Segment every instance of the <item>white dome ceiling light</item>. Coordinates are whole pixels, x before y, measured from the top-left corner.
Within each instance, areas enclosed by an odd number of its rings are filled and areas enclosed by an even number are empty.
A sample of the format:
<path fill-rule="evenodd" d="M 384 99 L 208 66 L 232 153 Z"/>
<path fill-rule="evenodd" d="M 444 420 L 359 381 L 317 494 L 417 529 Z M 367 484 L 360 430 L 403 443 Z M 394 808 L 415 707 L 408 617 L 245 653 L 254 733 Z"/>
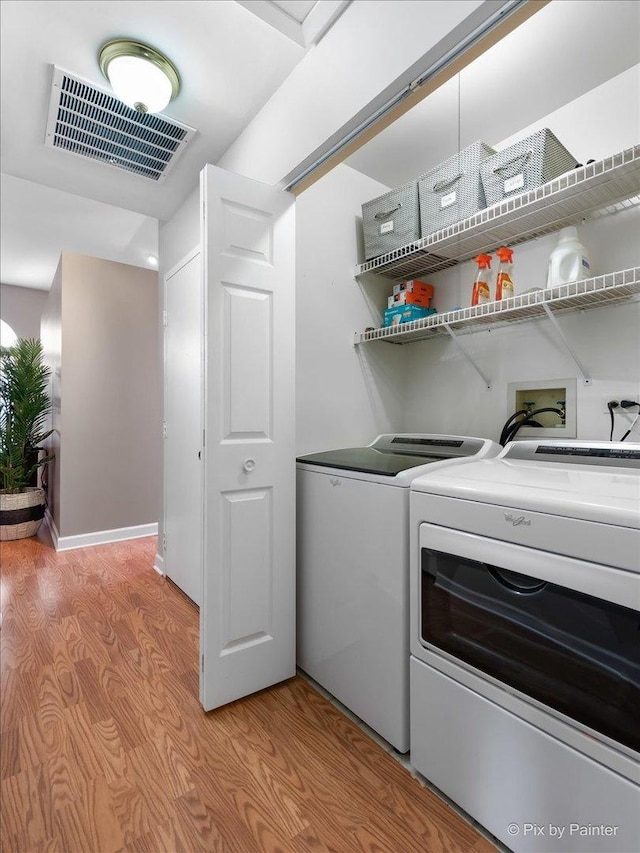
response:
<path fill-rule="evenodd" d="M 141 113 L 160 113 L 180 91 L 180 79 L 177 69 L 167 57 L 154 48 L 141 42 L 128 39 L 118 39 L 107 42 L 101 49 L 99 55 L 99 63 L 102 72 L 109 81 L 116 97 L 130 107 Z"/>

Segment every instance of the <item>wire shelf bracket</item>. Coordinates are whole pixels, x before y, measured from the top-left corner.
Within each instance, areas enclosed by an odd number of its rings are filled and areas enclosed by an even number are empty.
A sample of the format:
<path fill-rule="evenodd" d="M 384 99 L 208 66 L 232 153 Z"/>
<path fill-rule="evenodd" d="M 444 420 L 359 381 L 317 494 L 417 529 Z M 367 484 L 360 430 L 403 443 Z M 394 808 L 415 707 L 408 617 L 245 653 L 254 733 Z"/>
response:
<path fill-rule="evenodd" d="M 557 319 L 547 303 L 543 303 L 543 308 L 545 313 L 574 363 L 582 377 L 584 385 L 590 385 L 591 381 L 590 377 L 569 342 Z"/>
<path fill-rule="evenodd" d="M 460 351 L 466 359 L 473 367 L 483 380 L 488 390 L 491 390 L 491 381 L 482 370 L 461 342 L 448 324 L 444 323 L 444 328 Z"/>

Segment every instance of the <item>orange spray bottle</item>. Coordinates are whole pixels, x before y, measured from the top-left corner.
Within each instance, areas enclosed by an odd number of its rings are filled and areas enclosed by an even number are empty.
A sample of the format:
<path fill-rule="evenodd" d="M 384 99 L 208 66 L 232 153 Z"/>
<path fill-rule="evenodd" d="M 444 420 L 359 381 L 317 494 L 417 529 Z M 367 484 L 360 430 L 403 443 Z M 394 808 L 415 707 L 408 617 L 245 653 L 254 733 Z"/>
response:
<path fill-rule="evenodd" d="M 489 280 L 491 273 L 490 274 L 491 255 L 485 254 L 480 254 L 474 259 L 478 265 L 478 269 L 473 287 L 471 305 L 474 306 L 491 301 L 490 292 Z"/>
<path fill-rule="evenodd" d="M 495 300 L 501 300 L 514 296 L 514 285 L 511 276 L 511 272 L 513 261 L 513 250 L 507 247 L 501 247 L 496 250 L 497 255 L 500 260 L 496 281 L 496 287 Z"/>

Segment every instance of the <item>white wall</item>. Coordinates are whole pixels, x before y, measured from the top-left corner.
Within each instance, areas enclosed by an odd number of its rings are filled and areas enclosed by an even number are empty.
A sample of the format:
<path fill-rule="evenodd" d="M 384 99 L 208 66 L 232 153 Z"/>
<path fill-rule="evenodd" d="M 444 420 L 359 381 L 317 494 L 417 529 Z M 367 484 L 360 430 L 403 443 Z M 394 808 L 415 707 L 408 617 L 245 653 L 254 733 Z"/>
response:
<path fill-rule="evenodd" d="M 24 287 L 0 284 L 0 316 L 14 331 L 19 338 L 40 338 L 40 321 L 42 312 L 47 299 L 46 292 Z"/>
<path fill-rule="evenodd" d="M 461 341 L 493 383 L 490 391 L 451 340 L 444 338 L 412 344 L 406 347 L 403 429 L 472 434 L 497 440 L 504 422 L 514 409 L 509 408 L 507 387 L 509 382 L 577 377 L 577 438 L 608 440 L 610 425 L 605 403 L 611 398 L 640 400 L 640 302 L 561 315 L 558 320 L 576 354 L 590 376 L 591 385 L 584 384 L 575 365 L 547 319 L 464 335 Z M 631 210 L 584 225 L 580 230 L 581 240 L 589 248 L 596 271 L 603 273 L 640 265 L 637 236 L 640 228 L 640 210 Z M 544 286 L 548 257 L 556 241 L 555 234 L 514 247 L 514 277 L 517 294 L 533 286 Z M 435 304 L 442 310 L 469 303 L 476 264 L 470 262 L 430 277 L 436 289 Z M 617 423 L 630 423 L 629 417 L 619 415 Z M 615 438 L 625 431 L 616 427 Z M 640 431 L 635 431 L 635 440 L 640 442 Z"/>
<path fill-rule="evenodd" d="M 367 442 L 380 431 L 463 433 L 498 439 L 503 424 L 510 412 L 507 386 L 509 382 L 577 378 L 577 437 L 608 440 L 610 424 L 605 401 L 614 398 L 640 399 L 640 302 L 559 316 L 559 322 L 592 380 L 587 386 L 548 319 L 465 335 L 462 340 L 493 384 L 490 391 L 451 340 L 443 338 L 396 347 L 380 341 L 353 348 L 350 333 L 377 324 L 392 283 L 376 275 L 353 280 L 359 234 L 353 234 L 361 203 L 385 192 L 385 187 L 343 164 L 298 197 L 298 300 L 297 323 L 298 355 L 298 453 Z M 638 141 L 629 117 L 628 103 L 638 92 L 637 67 L 539 121 L 538 126 L 552 126 L 563 142 L 600 157 L 610 155 Z M 594 275 L 640 266 L 640 207 L 584 223 L 578 231 L 590 252 Z M 514 247 L 516 293 L 545 285 L 549 255 L 558 239 L 554 233 Z M 429 277 L 436 289 L 434 305 L 440 312 L 469 305 L 476 265 L 471 261 Z M 614 436 L 619 438 L 632 417 L 619 414 Z M 584 120 L 606 109 L 607 121 L 602 126 Z"/>
<path fill-rule="evenodd" d="M 609 439 L 610 422 L 605 403 L 614 398 L 640 399 L 640 302 L 615 307 L 595 309 L 558 318 L 576 354 L 593 381 L 587 386 L 549 321 L 542 320 L 463 336 L 463 342 L 492 381 L 492 389 L 487 391 L 481 379 L 450 340 L 442 339 L 405 346 L 407 356 L 403 427 L 409 431 L 427 425 L 449 433 L 457 431 L 498 439 L 503 423 L 511 412 L 507 387 L 509 382 L 577 377 L 577 438 Z M 500 148 L 542 127 L 550 127 L 571 152 L 579 157 L 601 159 L 639 142 L 640 81 L 638 65 L 550 114 L 495 147 Z M 593 276 L 640 265 L 640 206 L 582 224 L 578 232 L 590 255 Z M 514 278 L 516 295 L 530 288 L 545 286 L 549 256 L 558 239 L 553 233 L 514 247 Z M 434 305 L 440 311 L 469 306 L 476 265 L 473 260 L 429 278 L 436 289 Z M 619 437 L 633 418 L 619 414 L 614 437 Z M 632 436 L 640 442 L 640 428 Z"/>
<path fill-rule="evenodd" d="M 381 348 L 353 347 L 353 333 L 367 326 L 379 326 L 391 283 L 373 275 L 358 285 L 352 272 L 359 259 L 361 203 L 386 192 L 388 188 L 342 164 L 298 197 L 296 204 L 296 370 L 297 416 L 296 455 L 331 448 L 369 443 L 377 434 L 396 429 L 401 415 L 402 389 L 402 348 L 386 345 Z"/>
<path fill-rule="evenodd" d="M 48 390 L 52 403 L 50 428 L 54 431 L 45 444 L 54 457 L 47 467 L 46 479 L 48 483 L 47 494 L 47 507 L 56 529 L 60 530 L 60 488 L 62 461 L 61 435 L 62 431 L 61 404 L 62 319 L 62 257 L 61 255 L 49 292 L 45 294 L 45 304 L 42 310 L 39 336 L 43 346 L 44 359 L 51 372 Z"/>
<path fill-rule="evenodd" d="M 159 252 L 158 299 L 159 318 L 158 323 L 159 351 L 162 362 L 160 366 L 161 373 L 164 377 L 164 330 L 161 313 L 164 305 L 164 276 L 200 243 L 200 189 L 199 185 L 194 188 L 171 218 L 160 225 L 158 248 Z M 156 567 L 162 571 L 162 541 L 164 530 L 164 482 L 161 476 L 157 494 L 158 514 L 158 555 L 156 559 Z M 161 433 L 164 414 L 164 380 L 161 388 L 160 419 L 157 425 L 158 434 Z"/>
<path fill-rule="evenodd" d="M 168 272 L 200 242 L 200 188 L 196 186 L 179 208 L 168 221 L 161 223 L 159 231 L 159 279 L 161 284 L 164 275 Z"/>
<path fill-rule="evenodd" d="M 547 115 L 499 142 L 489 141 L 493 147 L 500 150 L 543 128 L 549 128 L 579 161 L 585 163 L 590 159 L 599 160 L 637 144 L 640 137 L 640 65 L 637 64 Z"/>
<path fill-rule="evenodd" d="M 587 0 L 554 0 L 503 39 L 498 48 L 490 49 L 349 157 L 346 164 L 390 186 L 398 186 L 422 174 L 478 139 L 500 148 L 543 128 L 542 117 L 579 162 L 606 156 L 618 145 L 622 149 L 637 141 L 640 124 L 640 40 L 640 4 L 616 0 L 608 0 L 605 23 L 601 5 Z M 615 38 L 603 39 L 603 23 L 608 31 L 616 30 Z M 539 62 L 542 43 L 544 47 L 544 63 Z M 589 109 L 583 109 L 583 98 L 589 102 Z M 597 127 L 596 139 L 591 128 Z M 622 112 L 619 102 L 626 104 Z"/>
<path fill-rule="evenodd" d="M 354 0 L 319 44 L 309 51 L 263 108 L 218 162 L 219 166 L 271 184 L 278 184 L 306 160 L 312 160 L 334 140 L 338 138 L 411 82 L 423 68 L 429 67 L 504 3 L 473 0 L 420 0 L 375 0 Z"/>

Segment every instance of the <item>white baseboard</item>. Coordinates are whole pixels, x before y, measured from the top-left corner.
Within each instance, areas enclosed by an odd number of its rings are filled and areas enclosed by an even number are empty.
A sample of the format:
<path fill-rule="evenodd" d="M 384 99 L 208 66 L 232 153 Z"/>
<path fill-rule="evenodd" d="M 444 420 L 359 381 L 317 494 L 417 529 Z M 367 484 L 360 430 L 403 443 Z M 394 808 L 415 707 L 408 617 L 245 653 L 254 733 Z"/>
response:
<path fill-rule="evenodd" d="M 50 528 L 52 532 L 52 537 L 56 551 L 62 551 L 111 543 L 143 537 L 156 536 L 158 531 L 158 523 L 148 524 L 122 528 L 64 537 L 60 537 L 54 525 Z"/>
<path fill-rule="evenodd" d="M 59 534 L 57 528 L 49 510 L 48 507 L 45 510 L 44 522 L 48 525 L 54 548 L 57 552 L 58 548 Z"/>
<path fill-rule="evenodd" d="M 165 578 L 166 574 L 164 567 L 164 559 L 161 555 L 157 553 L 155 557 L 154 564 L 154 568 L 157 573 Z"/>

